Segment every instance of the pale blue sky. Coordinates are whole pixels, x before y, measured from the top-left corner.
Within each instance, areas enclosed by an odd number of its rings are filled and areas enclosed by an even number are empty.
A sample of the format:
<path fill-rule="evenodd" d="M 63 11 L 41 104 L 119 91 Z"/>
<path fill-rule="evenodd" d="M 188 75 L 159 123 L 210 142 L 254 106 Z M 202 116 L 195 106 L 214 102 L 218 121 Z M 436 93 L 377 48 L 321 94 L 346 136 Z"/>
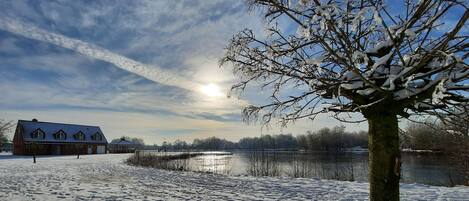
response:
<path fill-rule="evenodd" d="M 226 94 L 227 90 L 235 80 L 229 69 L 220 69 L 217 63 L 232 35 L 244 28 L 252 28 L 258 33 L 263 33 L 263 27 L 258 13 L 247 13 L 243 1 L 231 0 L 142 1 L 30 1 L 0 1 L 0 91 L 2 95 L 0 102 L 0 118 L 10 120 L 37 118 L 44 121 L 99 125 L 109 140 L 124 135 L 141 137 L 149 144 L 180 139 L 191 141 L 195 138 L 214 136 L 234 140 L 241 137 L 284 132 L 298 134 L 328 126 L 340 125 L 337 121 L 324 115 L 314 122 L 308 120 L 300 121 L 282 130 L 275 125 L 268 129 L 255 125 L 246 125 L 241 122 L 240 114 L 242 106 L 249 103 L 259 103 L 265 100 L 261 94 L 249 91 L 241 98 L 212 97 L 200 92 L 199 87 L 211 83 L 220 87 L 220 93 Z M 130 61 L 160 72 L 165 72 L 164 76 L 157 76 L 147 72 L 133 73 L 125 70 Z M 76 42 L 97 49 L 101 52 L 94 51 L 80 52 Z M 346 124 L 348 130 L 366 129 L 366 124 Z M 51 34 L 65 40 L 51 43 Z M 112 57 L 102 56 L 102 51 L 112 52 Z"/>

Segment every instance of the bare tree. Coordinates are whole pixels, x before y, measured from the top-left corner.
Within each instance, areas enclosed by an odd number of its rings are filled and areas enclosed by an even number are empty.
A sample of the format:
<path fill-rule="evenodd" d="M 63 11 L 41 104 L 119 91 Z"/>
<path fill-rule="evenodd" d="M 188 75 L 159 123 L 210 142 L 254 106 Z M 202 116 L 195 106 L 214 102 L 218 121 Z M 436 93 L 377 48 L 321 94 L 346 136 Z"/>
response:
<path fill-rule="evenodd" d="M 0 119 L 0 148 L 3 147 L 3 144 L 8 142 L 8 139 L 7 134 L 11 129 L 14 125 L 12 121 L 7 121 Z"/>
<path fill-rule="evenodd" d="M 232 93 L 242 93 L 246 87 L 255 86 L 263 90 L 271 90 L 270 96 L 272 101 L 267 105 L 246 107 L 243 111 L 246 122 L 258 120 L 266 124 L 277 118 L 284 125 L 301 118 L 313 118 L 320 113 L 330 113 L 334 117 L 342 121 L 356 121 L 339 114 L 362 113 L 369 126 L 369 166 L 370 196 L 371 200 L 399 200 L 400 158 L 398 135 L 398 117 L 409 118 L 429 115 L 439 117 L 444 120 L 448 116 L 461 114 L 468 111 L 468 84 L 469 70 L 466 62 L 468 56 L 467 31 L 462 31 L 469 16 L 469 11 L 463 0 L 402 0 L 401 10 L 391 10 L 382 0 L 350 0 L 346 1 L 296 0 L 249 0 L 249 4 L 252 9 L 260 10 L 264 15 L 266 30 L 265 36 L 257 37 L 252 30 L 243 30 L 233 37 L 229 43 L 226 54 L 220 61 L 221 66 L 230 66 L 241 81 L 232 86 Z M 454 23 L 444 24 L 447 14 L 459 15 Z M 396 5 L 396 1 L 388 1 Z"/>
<path fill-rule="evenodd" d="M 447 142 L 443 145 L 446 149 L 445 150 L 449 156 L 452 164 L 456 166 L 456 167 L 463 176 L 464 181 L 464 185 L 469 186 L 469 122 L 464 118 L 455 117 L 451 117 L 444 123 L 447 123 L 441 127 L 446 131 Z M 469 112 L 464 115 L 469 117 Z"/>

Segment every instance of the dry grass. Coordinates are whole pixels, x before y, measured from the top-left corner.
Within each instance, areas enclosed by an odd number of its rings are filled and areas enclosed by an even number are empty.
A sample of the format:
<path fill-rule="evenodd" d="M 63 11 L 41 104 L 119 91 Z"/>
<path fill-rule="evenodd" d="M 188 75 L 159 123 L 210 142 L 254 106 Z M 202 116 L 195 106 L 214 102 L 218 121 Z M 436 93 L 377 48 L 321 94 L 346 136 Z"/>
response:
<path fill-rule="evenodd" d="M 137 152 L 125 161 L 127 164 L 139 166 L 150 167 L 161 169 L 170 170 L 185 171 L 189 170 L 189 159 L 198 156 L 202 153 L 192 153 L 170 154 L 145 154 Z"/>
<path fill-rule="evenodd" d="M 276 162 L 276 156 L 274 155 L 269 155 L 269 154 L 262 151 L 260 152 L 254 152 L 249 155 L 249 161 L 247 169 L 247 173 L 253 176 L 278 176 L 282 173 L 281 172 L 280 166 L 278 162 Z"/>

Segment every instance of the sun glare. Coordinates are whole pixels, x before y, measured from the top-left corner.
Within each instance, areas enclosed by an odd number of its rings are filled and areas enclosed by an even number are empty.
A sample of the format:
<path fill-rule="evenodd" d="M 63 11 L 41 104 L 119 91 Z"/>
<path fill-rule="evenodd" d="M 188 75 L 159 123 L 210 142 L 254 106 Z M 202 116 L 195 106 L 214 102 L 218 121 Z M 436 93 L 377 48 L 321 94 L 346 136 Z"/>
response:
<path fill-rule="evenodd" d="M 206 95 L 210 97 L 219 97 L 223 95 L 223 94 L 220 90 L 220 88 L 216 85 L 212 83 L 205 85 L 201 87 L 201 91 Z"/>

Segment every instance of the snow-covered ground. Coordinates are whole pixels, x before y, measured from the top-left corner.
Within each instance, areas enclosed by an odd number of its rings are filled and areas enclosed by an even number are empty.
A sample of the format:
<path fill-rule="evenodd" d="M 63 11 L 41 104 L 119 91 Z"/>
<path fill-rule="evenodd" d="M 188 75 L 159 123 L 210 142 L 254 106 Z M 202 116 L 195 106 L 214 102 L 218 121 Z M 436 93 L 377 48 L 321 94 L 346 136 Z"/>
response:
<path fill-rule="evenodd" d="M 140 200 L 366 200 L 368 196 L 368 183 L 310 179 L 237 177 L 199 173 L 185 172 L 175 172 L 146 168 L 129 166 L 122 162 L 130 155 L 124 154 L 118 155 L 108 154 L 106 155 L 82 155 L 79 160 L 74 156 L 46 157 L 38 158 L 37 163 L 33 165 L 31 157 L 23 157 L 0 155 L 0 200 Z M 469 187 L 455 187 L 451 188 L 412 184 L 401 184 L 401 200 L 469 200 Z"/>

